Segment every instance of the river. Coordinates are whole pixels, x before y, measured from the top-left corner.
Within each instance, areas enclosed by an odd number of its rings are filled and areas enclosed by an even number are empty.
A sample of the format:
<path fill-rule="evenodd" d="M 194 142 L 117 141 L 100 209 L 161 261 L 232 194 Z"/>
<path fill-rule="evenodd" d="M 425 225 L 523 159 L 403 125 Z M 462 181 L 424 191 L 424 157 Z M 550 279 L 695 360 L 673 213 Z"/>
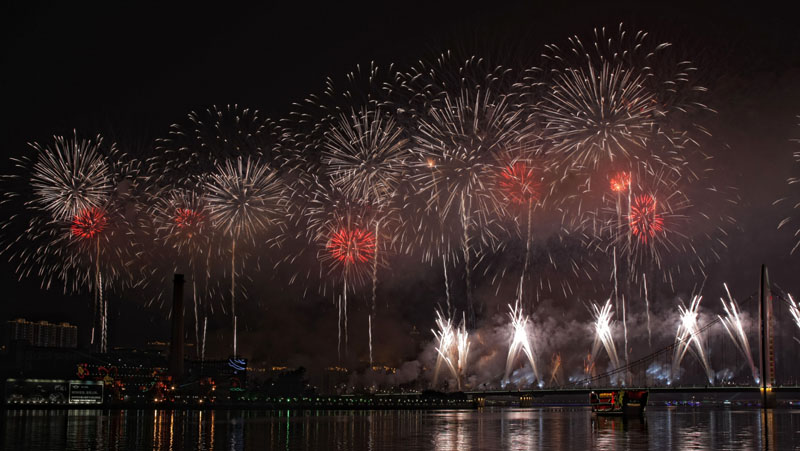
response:
<path fill-rule="evenodd" d="M 772 410 L 765 415 L 758 409 L 690 408 L 649 408 L 644 419 L 594 417 L 587 408 L 489 408 L 474 410 L 307 411 L 141 410 L 11 410 L 4 413 L 2 419 L 2 446 L 8 450 L 262 450 L 266 449 L 297 450 L 504 450 L 508 449 L 577 450 L 590 449 L 631 450 L 650 449 L 701 450 L 800 449 L 800 410 Z"/>

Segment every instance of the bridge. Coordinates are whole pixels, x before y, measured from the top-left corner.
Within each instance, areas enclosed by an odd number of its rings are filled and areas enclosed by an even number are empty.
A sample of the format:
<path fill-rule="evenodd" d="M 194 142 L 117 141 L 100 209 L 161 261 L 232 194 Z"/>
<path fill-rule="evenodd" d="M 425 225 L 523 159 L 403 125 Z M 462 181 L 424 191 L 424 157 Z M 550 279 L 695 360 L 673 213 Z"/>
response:
<path fill-rule="evenodd" d="M 763 406 L 774 406 L 776 393 L 787 392 L 800 393 L 800 387 L 795 380 L 793 385 L 778 386 L 775 379 L 775 344 L 773 335 L 776 325 L 773 313 L 775 298 L 779 301 L 779 306 L 792 304 L 787 295 L 778 287 L 770 287 L 766 266 L 761 267 L 761 282 L 759 292 L 752 295 L 738 305 L 744 306 L 758 298 L 759 356 L 759 374 L 763 375 L 759 385 L 677 385 L 666 376 L 650 369 L 671 367 L 675 349 L 680 343 L 676 342 L 648 354 L 610 371 L 556 386 L 514 390 L 475 390 L 464 392 L 469 396 L 478 401 L 493 397 L 518 397 L 523 404 L 537 397 L 552 395 L 587 394 L 592 391 L 617 390 L 624 387 L 631 389 L 646 389 L 653 393 L 695 394 L 700 393 L 744 393 L 761 394 Z M 705 333 L 723 320 L 719 316 L 699 329 L 700 333 Z M 733 352 L 734 358 L 740 359 L 739 353 Z"/>

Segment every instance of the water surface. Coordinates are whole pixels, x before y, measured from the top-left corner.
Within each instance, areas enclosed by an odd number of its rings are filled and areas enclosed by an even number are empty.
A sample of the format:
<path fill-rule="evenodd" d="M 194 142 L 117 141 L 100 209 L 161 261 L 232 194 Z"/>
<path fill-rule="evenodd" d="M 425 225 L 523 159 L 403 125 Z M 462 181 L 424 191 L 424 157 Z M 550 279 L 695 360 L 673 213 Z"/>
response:
<path fill-rule="evenodd" d="M 49 410 L 8 410 L 2 419 L 2 446 L 10 450 L 86 450 L 103 449 L 136 450 L 258 450 L 271 449 L 294 450 L 496 450 L 515 449 L 570 450 L 592 449 L 631 450 L 647 449 L 706 450 L 800 449 L 800 410 L 773 410 L 764 416 L 760 410 L 713 409 L 709 408 L 685 409 L 649 408 L 644 419 L 593 417 L 588 408 L 489 408 L 478 410 L 427 411 L 257 411 Z"/>

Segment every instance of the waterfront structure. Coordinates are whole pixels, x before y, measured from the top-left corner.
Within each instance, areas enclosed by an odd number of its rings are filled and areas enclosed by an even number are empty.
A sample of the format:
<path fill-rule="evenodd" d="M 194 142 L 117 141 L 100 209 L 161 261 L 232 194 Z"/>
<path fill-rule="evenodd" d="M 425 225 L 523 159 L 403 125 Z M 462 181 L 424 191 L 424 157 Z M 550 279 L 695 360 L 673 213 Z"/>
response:
<path fill-rule="evenodd" d="M 65 322 L 56 324 L 45 321 L 33 322 L 21 318 L 7 321 L 7 342 L 23 340 L 34 346 L 43 347 L 77 348 L 78 343 L 78 332 L 76 326 Z"/>

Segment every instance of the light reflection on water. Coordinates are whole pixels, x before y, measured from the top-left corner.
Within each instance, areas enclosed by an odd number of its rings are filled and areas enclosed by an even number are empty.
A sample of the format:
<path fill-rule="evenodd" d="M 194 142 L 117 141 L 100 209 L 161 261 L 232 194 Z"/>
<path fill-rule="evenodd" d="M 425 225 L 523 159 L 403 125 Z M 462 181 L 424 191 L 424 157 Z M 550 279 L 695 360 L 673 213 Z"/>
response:
<path fill-rule="evenodd" d="M 468 450 L 525 449 L 571 450 L 576 449 L 701 449 L 763 449 L 768 443 L 770 449 L 800 449 L 800 410 L 772 410 L 764 417 L 760 410 L 700 409 L 649 409 L 645 418 L 593 417 L 587 409 L 530 408 L 507 408 L 452 411 L 254 411 L 80 410 L 68 411 L 46 410 L 7 411 L 1 419 L 0 448 L 19 450 L 127 449 L 138 450 L 248 450 L 252 449 L 413 450 L 464 451 Z"/>

